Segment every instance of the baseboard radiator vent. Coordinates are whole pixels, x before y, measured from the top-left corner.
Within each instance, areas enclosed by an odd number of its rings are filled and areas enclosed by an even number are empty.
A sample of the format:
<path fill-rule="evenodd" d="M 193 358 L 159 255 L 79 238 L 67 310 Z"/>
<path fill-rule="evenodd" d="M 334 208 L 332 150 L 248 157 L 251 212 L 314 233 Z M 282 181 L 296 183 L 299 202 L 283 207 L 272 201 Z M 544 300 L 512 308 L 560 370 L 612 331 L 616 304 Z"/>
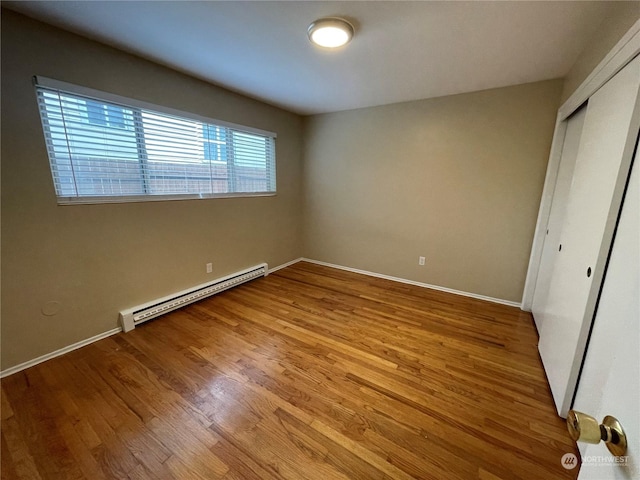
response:
<path fill-rule="evenodd" d="M 142 305 L 121 311 L 119 316 L 122 327 L 125 332 L 131 331 L 136 325 L 205 298 L 216 294 L 233 287 L 268 274 L 268 265 L 265 263 L 235 273 L 181 292 L 146 303 Z"/>

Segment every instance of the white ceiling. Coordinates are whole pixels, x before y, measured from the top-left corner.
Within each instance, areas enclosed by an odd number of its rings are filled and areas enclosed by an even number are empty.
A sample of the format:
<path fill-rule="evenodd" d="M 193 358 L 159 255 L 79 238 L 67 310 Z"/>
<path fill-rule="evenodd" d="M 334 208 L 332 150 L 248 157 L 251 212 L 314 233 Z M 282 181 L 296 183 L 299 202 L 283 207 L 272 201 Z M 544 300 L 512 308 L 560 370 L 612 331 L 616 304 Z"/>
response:
<path fill-rule="evenodd" d="M 314 1 L 226 1 L 68 1 L 16 2 L 8 1 L 3 6 L 46 22 L 152 60 L 213 83 L 301 114 L 329 112 L 460 93 L 561 77 L 566 74 L 612 4 L 608 2 L 552 1 L 469 2 L 385 1 L 334 2 Z M 311 22 L 323 16 L 341 16 L 350 20 L 357 28 L 353 41 L 338 51 L 328 51 L 312 47 L 305 32 Z"/>

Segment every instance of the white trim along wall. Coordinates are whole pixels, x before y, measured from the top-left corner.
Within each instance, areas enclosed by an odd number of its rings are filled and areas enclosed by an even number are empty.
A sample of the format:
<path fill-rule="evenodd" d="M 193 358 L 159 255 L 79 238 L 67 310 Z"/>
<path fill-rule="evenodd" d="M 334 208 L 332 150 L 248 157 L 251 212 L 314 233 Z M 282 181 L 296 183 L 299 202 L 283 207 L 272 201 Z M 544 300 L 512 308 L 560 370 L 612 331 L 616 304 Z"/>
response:
<path fill-rule="evenodd" d="M 515 307 L 521 307 L 518 303 L 457 290 L 423 283 L 410 280 L 367 271 L 301 257 L 267 270 L 269 274 L 302 261 L 334 268 L 374 277 L 431 289 L 495 303 Z M 121 332 L 123 328 L 119 327 L 80 341 L 23 363 L 16 365 L 5 370 L 0 371 L 0 379 L 44 362 Z"/>
<path fill-rule="evenodd" d="M 103 339 L 121 332 L 123 328 L 119 327 L 80 341 L 36 358 L 9 368 L 0 372 L 0 378 L 3 378 L 31 367 L 44 362 L 48 360 L 62 355 Z"/>
<path fill-rule="evenodd" d="M 424 283 L 378 273 L 353 268 L 316 260 L 306 258 L 302 258 L 299 260 L 320 265 L 326 266 L 351 272 L 389 280 L 401 283 L 408 284 L 430 289 L 467 297 L 499 304 L 515 307 L 521 307 L 520 303 L 510 301 L 471 293 L 434 285 Z"/>

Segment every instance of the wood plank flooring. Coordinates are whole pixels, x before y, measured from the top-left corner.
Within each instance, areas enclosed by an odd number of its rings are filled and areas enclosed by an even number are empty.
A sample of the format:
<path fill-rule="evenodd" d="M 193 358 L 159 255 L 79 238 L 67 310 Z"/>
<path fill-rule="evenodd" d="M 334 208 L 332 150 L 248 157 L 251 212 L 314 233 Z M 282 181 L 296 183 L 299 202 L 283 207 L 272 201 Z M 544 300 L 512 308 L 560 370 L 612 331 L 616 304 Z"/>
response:
<path fill-rule="evenodd" d="M 513 308 L 306 263 L 300 263 L 144 324 L 128 334 L 119 334 L 1 380 L 1 466 L 3 479 L 320 479 L 477 479 L 488 480 L 576 478 L 578 469 L 565 470 L 559 461 L 564 453 L 578 453 L 561 419 L 557 417 L 536 348 L 537 336 L 530 315 Z"/>

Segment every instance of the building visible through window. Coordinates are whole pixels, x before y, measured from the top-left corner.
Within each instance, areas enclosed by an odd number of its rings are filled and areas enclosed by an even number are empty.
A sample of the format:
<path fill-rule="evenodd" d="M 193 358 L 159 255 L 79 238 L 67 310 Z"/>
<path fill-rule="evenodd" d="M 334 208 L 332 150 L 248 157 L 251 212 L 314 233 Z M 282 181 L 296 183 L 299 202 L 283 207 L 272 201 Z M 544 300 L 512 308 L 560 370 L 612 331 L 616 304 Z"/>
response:
<path fill-rule="evenodd" d="M 57 195 L 61 203 L 72 203 L 88 199 L 111 201 L 125 201 L 156 197 L 196 196 L 202 198 L 234 194 L 246 195 L 275 193 L 275 137 L 143 108 L 88 97 L 54 88 L 38 85 L 37 92 L 44 134 Z"/>

